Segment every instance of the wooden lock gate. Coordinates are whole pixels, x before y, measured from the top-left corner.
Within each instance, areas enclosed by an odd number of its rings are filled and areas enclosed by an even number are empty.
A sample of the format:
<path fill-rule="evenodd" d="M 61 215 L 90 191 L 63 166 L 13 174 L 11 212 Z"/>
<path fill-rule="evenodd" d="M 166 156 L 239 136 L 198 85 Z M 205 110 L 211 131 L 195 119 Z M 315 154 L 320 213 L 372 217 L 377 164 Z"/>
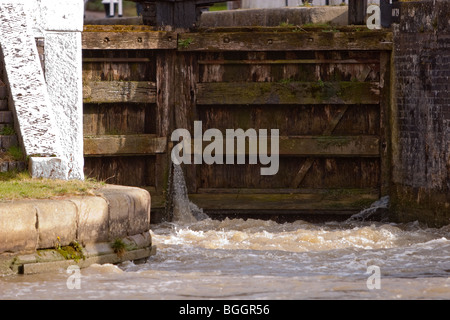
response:
<path fill-rule="evenodd" d="M 84 126 L 85 142 L 85 175 L 104 180 L 108 183 L 138 186 L 148 189 L 152 196 L 152 222 L 159 222 L 163 217 L 170 168 L 171 134 L 176 128 L 185 128 L 193 132 L 194 121 L 202 121 L 203 129 L 216 128 L 225 133 L 225 129 L 278 129 L 280 136 L 280 161 L 278 174 L 271 176 L 261 176 L 259 164 L 222 165 L 195 164 L 183 166 L 190 199 L 209 214 L 215 216 L 307 218 L 344 218 L 364 208 L 387 193 L 389 181 L 389 135 L 390 65 L 393 35 L 387 31 L 370 31 L 361 26 L 345 27 L 299 27 L 209 28 L 186 32 L 157 31 L 151 26 L 85 26 L 83 37 Z"/>

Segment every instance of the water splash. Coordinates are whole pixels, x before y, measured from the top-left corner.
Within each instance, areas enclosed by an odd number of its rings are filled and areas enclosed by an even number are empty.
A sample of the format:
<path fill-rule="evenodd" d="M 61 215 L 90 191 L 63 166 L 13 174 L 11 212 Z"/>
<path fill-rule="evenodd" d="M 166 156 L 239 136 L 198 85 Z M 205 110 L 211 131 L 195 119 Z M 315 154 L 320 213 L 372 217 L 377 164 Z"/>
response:
<path fill-rule="evenodd" d="M 386 215 L 388 211 L 389 205 L 389 196 L 384 196 L 378 200 L 373 203 L 369 208 L 364 209 L 358 213 L 351 216 L 347 221 L 350 222 L 357 221 L 378 220 L 382 221 L 386 219 Z"/>
<path fill-rule="evenodd" d="M 169 195 L 171 204 L 171 217 L 174 222 L 183 222 L 190 223 L 202 220 L 209 218 L 203 211 L 203 210 L 189 200 L 188 193 L 183 171 L 180 165 L 173 164 L 173 166 L 169 183 L 171 184 Z"/>

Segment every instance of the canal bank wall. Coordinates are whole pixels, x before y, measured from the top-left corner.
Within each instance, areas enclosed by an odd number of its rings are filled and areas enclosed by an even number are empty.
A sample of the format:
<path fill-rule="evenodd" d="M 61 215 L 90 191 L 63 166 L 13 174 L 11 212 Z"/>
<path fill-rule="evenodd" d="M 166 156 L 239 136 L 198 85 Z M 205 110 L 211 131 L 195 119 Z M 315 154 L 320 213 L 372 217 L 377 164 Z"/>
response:
<path fill-rule="evenodd" d="M 152 244 L 150 231 L 150 219 L 151 197 L 147 191 L 139 188 L 108 185 L 95 191 L 94 196 L 78 196 L 44 200 L 30 200 L 12 201 L 0 203 L 0 274 L 17 273 L 39 273 L 45 271 L 52 271 L 72 265 L 83 267 L 96 263 L 116 263 L 128 260 L 138 260 L 147 258 L 155 253 L 156 248 Z"/>
<path fill-rule="evenodd" d="M 400 23 L 393 25 L 394 43 L 393 62 L 394 70 L 393 75 L 394 79 L 391 105 L 392 109 L 391 129 L 392 135 L 392 174 L 390 190 L 391 206 L 390 210 L 392 219 L 398 221 L 420 221 L 432 226 L 442 226 L 450 223 L 450 100 L 449 96 L 450 84 L 450 2 L 445 0 L 430 1 L 426 1 L 401 3 L 401 12 Z"/>

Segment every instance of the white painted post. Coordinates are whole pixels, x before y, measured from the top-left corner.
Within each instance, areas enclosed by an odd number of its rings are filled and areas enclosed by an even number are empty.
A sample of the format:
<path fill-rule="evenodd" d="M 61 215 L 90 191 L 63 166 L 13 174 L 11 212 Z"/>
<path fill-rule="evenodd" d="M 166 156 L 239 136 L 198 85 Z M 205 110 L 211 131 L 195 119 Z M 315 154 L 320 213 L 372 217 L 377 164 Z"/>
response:
<path fill-rule="evenodd" d="M 115 15 L 114 0 L 110 0 L 110 17 L 116 16 Z"/>
<path fill-rule="evenodd" d="M 115 3 L 118 3 L 118 15 L 119 17 L 123 16 L 123 1 L 121 0 L 110 0 L 110 16 L 113 17 L 115 16 Z"/>
<path fill-rule="evenodd" d="M 117 1 L 119 2 L 118 5 L 118 16 L 121 17 L 123 16 L 123 4 L 122 0 Z"/>

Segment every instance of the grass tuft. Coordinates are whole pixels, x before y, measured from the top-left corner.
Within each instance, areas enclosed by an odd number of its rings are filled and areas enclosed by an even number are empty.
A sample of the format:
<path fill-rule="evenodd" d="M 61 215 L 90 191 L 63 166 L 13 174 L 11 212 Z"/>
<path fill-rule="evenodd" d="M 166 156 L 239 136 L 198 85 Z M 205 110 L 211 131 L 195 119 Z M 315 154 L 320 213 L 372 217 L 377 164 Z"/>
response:
<path fill-rule="evenodd" d="M 28 172 L 9 171 L 0 173 L 0 201 L 28 199 L 48 199 L 66 196 L 71 196 L 94 195 L 95 190 L 105 185 L 105 183 L 90 179 L 86 179 L 85 181 L 77 180 L 70 180 L 70 181 L 54 179 L 34 178 L 31 177 Z"/>

